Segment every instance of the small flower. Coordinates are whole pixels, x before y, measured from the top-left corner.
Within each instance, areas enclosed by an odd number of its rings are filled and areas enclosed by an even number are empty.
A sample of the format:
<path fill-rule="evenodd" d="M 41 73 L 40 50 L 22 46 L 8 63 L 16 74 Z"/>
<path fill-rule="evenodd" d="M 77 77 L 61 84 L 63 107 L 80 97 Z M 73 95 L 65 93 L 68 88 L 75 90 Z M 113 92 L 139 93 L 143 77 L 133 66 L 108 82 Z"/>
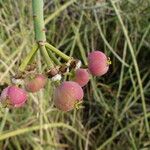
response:
<path fill-rule="evenodd" d="M 24 80 L 23 79 L 19 79 L 13 78 L 11 80 L 13 84 L 19 85 L 23 85 L 24 84 Z"/>
<path fill-rule="evenodd" d="M 81 60 L 77 59 L 72 59 L 71 63 L 70 61 L 70 67 L 69 65 L 70 69 L 75 69 L 76 70 L 80 68 L 82 64 Z"/>
<path fill-rule="evenodd" d="M 78 60 L 76 65 L 75 70 L 79 69 L 81 67 L 82 63 L 80 60 Z"/>
<path fill-rule="evenodd" d="M 60 81 L 62 78 L 61 74 L 57 74 L 51 78 L 53 82 L 54 81 Z"/>

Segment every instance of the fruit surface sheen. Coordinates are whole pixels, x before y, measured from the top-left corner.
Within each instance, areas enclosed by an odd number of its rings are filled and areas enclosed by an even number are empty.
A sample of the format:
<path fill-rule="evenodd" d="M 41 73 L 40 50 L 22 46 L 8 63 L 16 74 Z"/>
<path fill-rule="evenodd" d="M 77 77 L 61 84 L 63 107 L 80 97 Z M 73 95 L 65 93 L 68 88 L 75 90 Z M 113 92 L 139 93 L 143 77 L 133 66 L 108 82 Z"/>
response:
<path fill-rule="evenodd" d="M 77 69 L 75 73 L 75 77 L 74 81 L 78 83 L 81 87 L 85 86 L 89 81 L 89 74 L 87 70 L 88 69 L 84 69 L 80 68 L 78 69 Z"/>
<path fill-rule="evenodd" d="M 83 99 L 83 91 L 79 84 L 75 82 L 71 81 L 64 81 L 61 85 L 56 88 L 54 94 L 54 103 L 57 108 L 63 111 L 69 111 L 73 109 L 74 109 L 75 104 Z"/>
<path fill-rule="evenodd" d="M 108 59 L 104 53 L 100 51 L 94 51 L 90 53 L 88 57 L 88 68 L 91 74 L 95 76 L 101 76 L 107 73 L 107 72 L 109 68 Z"/>
<path fill-rule="evenodd" d="M 16 86 L 9 86 L 3 90 L 1 94 L 0 100 L 1 102 L 14 107 L 19 107 L 23 106 L 27 99 L 27 95 L 26 91 L 25 91 L 22 89 Z"/>
<path fill-rule="evenodd" d="M 34 78 L 30 80 L 31 79 L 26 79 L 25 84 L 26 90 L 29 92 L 33 92 L 33 93 L 38 91 L 43 88 L 44 88 L 45 85 L 47 81 L 47 79 L 44 75 L 40 74 L 37 74 L 37 76 L 36 74 Z"/>

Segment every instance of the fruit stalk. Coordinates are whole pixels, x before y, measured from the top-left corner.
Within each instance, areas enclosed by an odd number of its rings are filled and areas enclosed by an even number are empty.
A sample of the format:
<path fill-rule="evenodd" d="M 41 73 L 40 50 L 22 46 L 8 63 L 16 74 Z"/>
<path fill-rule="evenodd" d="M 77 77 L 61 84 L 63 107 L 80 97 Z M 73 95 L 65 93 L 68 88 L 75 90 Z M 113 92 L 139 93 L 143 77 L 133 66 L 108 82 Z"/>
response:
<path fill-rule="evenodd" d="M 30 51 L 23 61 L 22 62 L 20 66 L 19 67 L 19 71 L 23 72 L 28 64 L 30 62 L 37 51 L 38 50 L 38 46 L 36 43 L 35 47 L 34 45 L 31 51 L 30 49 Z"/>
<path fill-rule="evenodd" d="M 47 48 L 62 58 L 66 61 L 68 61 L 72 58 L 70 57 L 59 50 L 50 44 L 48 43 L 45 44 Z"/>

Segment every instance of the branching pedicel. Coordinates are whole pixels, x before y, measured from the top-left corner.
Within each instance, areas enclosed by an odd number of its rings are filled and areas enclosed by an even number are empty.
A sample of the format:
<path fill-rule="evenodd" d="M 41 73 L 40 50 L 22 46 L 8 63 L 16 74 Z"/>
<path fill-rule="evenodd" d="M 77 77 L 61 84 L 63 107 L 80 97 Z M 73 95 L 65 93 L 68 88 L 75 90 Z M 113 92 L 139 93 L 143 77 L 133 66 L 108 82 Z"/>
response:
<path fill-rule="evenodd" d="M 43 0 L 32 0 L 33 19 L 36 44 L 33 48 L 24 59 L 21 64 L 16 75 L 12 79 L 12 85 L 7 87 L 2 91 L 0 99 L 1 103 L 5 106 L 12 107 L 20 107 L 24 105 L 27 99 L 27 92 L 37 92 L 41 89 L 45 87 L 48 79 L 52 80 L 55 86 L 54 95 L 54 103 L 57 108 L 63 111 L 69 111 L 75 108 L 80 108 L 79 104 L 81 104 L 83 99 L 84 93 L 82 87 L 88 83 L 90 78 L 89 73 L 96 76 L 102 76 L 108 71 L 109 67 L 110 61 L 103 52 L 98 51 L 94 51 L 89 54 L 88 59 L 88 64 L 87 68 L 81 68 L 81 61 L 72 57 L 68 56 L 50 44 L 46 41 L 45 28 L 43 12 Z M 43 59 L 47 65 L 47 70 L 42 74 L 36 73 L 36 66 L 31 62 L 39 49 Z M 69 76 L 70 81 L 65 81 L 61 83 L 62 76 Z M 62 58 L 66 63 L 61 63 L 58 59 L 58 57 Z"/>

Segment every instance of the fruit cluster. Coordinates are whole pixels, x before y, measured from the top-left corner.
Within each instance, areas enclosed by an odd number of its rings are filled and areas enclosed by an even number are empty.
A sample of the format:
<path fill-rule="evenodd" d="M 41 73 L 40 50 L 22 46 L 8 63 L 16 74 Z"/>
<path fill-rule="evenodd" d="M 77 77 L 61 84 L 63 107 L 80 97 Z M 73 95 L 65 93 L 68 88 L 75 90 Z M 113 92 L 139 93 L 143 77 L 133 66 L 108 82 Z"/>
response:
<path fill-rule="evenodd" d="M 27 92 L 33 92 L 31 93 L 37 92 L 45 86 L 49 77 L 53 80 L 51 81 L 57 81 L 56 87 L 54 91 L 53 98 L 54 96 L 54 103 L 57 108 L 63 111 L 69 111 L 75 108 L 79 108 L 79 104 L 82 102 L 84 94 L 82 87 L 83 87 L 89 82 L 90 78 L 90 74 L 96 76 L 101 76 L 105 74 L 108 70 L 111 63 L 110 59 L 106 57 L 106 56 L 103 52 L 99 51 L 92 51 L 88 56 L 88 66 L 85 68 L 80 68 L 81 66 L 81 61 L 73 59 L 72 59 L 68 62 L 60 66 L 56 66 L 55 68 L 52 68 L 45 73 L 45 75 L 41 74 L 35 74 L 31 73 L 24 77 L 24 79 L 22 80 L 18 79 L 21 77 L 19 75 L 12 79 L 13 83 L 13 85 L 9 86 L 4 89 L 3 90 L 0 97 L 0 101 L 6 108 L 6 106 L 10 107 L 20 107 L 24 105 L 27 100 L 28 96 Z M 68 81 L 59 82 L 59 86 L 58 84 L 58 80 L 60 81 L 62 76 L 68 74 L 69 74 L 69 81 Z M 22 82 L 19 81 L 23 81 L 23 84 L 20 88 L 20 85 Z"/>

